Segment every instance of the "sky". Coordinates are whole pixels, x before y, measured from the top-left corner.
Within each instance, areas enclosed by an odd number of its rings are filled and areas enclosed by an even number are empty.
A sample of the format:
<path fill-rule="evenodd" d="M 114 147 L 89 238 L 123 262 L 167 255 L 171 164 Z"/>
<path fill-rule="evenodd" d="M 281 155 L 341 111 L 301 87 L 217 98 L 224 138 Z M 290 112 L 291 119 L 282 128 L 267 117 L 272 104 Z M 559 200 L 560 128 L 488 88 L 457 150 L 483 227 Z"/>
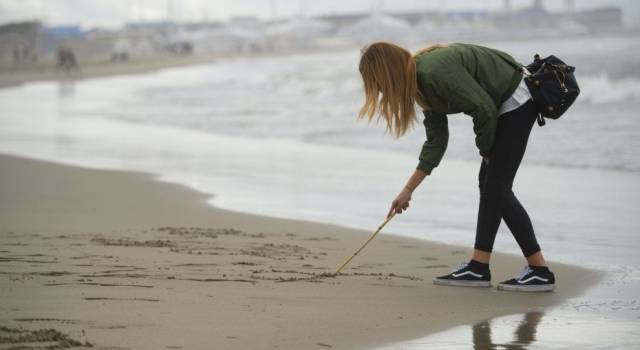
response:
<path fill-rule="evenodd" d="M 298 15 L 312 16 L 326 14 L 369 11 L 377 7 L 384 11 L 407 10 L 479 10 L 500 11 L 503 6 L 504 0 L 327 0 L 321 1 L 315 0 L 0 0 L 0 23 L 39 19 L 47 25 L 67 25 L 78 24 L 85 28 L 97 27 L 118 28 L 125 22 L 138 21 L 152 21 L 168 19 L 181 22 L 208 20 L 227 20 L 234 16 L 254 16 L 264 19 L 288 17 Z M 640 0 L 574 0 L 576 10 L 605 6 L 620 6 L 625 12 L 625 24 L 636 26 L 640 25 Z M 563 0 L 542 0 L 545 7 L 552 11 L 561 11 L 564 5 Z M 532 3 L 528 0 L 511 0 L 512 8 L 522 8 Z"/>

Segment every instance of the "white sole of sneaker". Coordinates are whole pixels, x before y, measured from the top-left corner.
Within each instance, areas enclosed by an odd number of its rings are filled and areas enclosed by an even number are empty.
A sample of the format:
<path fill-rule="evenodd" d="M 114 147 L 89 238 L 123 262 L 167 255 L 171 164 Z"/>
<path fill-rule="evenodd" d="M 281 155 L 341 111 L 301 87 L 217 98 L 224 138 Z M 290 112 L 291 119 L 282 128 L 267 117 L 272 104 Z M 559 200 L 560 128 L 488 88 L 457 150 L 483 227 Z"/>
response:
<path fill-rule="evenodd" d="M 433 283 L 437 285 L 450 286 L 463 287 L 482 288 L 491 287 L 491 283 L 488 281 L 471 281 L 451 280 L 437 279 L 433 279 Z"/>
<path fill-rule="evenodd" d="M 497 287 L 498 290 L 508 291 L 523 292 L 549 292 L 553 291 L 555 286 L 554 284 L 548 285 L 531 285 L 525 286 L 498 284 Z"/>

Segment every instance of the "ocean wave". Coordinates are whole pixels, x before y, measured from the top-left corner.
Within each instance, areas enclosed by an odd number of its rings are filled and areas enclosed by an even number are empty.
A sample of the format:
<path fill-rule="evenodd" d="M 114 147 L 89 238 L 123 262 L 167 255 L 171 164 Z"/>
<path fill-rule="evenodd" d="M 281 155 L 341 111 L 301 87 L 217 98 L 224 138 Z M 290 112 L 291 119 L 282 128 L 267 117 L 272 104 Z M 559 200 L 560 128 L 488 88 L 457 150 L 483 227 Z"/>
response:
<path fill-rule="evenodd" d="M 611 79 L 607 73 L 601 71 L 600 75 L 583 77 L 577 76 L 578 81 L 581 91 L 579 98 L 581 102 L 596 104 L 603 104 L 627 101 L 640 102 L 640 80 L 635 78 L 617 79 Z"/>

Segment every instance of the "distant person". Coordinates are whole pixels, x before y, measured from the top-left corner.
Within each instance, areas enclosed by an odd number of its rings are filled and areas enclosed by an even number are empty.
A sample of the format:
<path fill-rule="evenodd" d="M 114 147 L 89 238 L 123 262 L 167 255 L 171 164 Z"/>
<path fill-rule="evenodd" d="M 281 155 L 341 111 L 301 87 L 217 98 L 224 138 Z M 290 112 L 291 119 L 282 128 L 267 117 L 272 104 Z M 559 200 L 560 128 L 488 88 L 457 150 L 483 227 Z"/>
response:
<path fill-rule="evenodd" d="M 58 69 L 62 69 L 67 73 L 74 69 L 79 69 L 78 65 L 74 51 L 70 48 L 65 46 L 60 46 L 57 50 L 57 59 L 56 66 Z"/>
<path fill-rule="evenodd" d="M 457 43 L 430 46 L 413 55 L 405 49 L 391 43 L 379 42 L 371 45 L 362 51 L 359 67 L 363 80 L 366 99 L 358 117 L 371 120 L 376 113 L 386 121 L 388 129 L 397 137 L 403 136 L 416 120 L 415 103 L 422 107 L 427 138 L 420 153 L 418 165 L 405 186 L 393 201 L 389 213 L 400 213 L 408 209 L 412 193 L 440 162 L 446 149 L 449 135 L 447 114 L 464 113 L 472 117 L 476 145 L 482 158 L 479 173 L 480 199 L 474 249 L 471 259 L 450 273 L 434 279 L 434 284 L 469 287 L 490 287 L 491 276 L 489 266 L 492 249 L 500 222 L 504 220 L 511 231 L 529 264 L 513 278 L 498 284 L 498 289 L 517 291 L 552 291 L 555 284 L 555 278 L 545 262 L 529 216 L 512 191 L 513 181 L 525 151 L 529 135 L 537 115 L 530 93 L 523 79 L 523 73 L 515 69 L 507 61 L 521 65 L 509 55 L 499 50 L 472 44 Z"/>

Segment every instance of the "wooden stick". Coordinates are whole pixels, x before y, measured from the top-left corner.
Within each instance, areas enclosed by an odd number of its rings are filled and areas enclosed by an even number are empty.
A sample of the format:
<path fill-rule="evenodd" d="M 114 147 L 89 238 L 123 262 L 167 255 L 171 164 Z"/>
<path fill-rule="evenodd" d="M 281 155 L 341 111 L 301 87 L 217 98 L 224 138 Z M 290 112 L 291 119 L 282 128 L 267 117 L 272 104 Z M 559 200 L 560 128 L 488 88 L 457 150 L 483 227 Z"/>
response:
<path fill-rule="evenodd" d="M 352 255 L 339 267 L 337 269 L 334 273 L 334 275 L 337 275 L 355 256 L 374 238 L 391 219 L 395 216 L 396 212 L 394 210 L 392 213 L 378 228 L 362 245 L 360 248 L 355 251 L 353 255 Z"/>

